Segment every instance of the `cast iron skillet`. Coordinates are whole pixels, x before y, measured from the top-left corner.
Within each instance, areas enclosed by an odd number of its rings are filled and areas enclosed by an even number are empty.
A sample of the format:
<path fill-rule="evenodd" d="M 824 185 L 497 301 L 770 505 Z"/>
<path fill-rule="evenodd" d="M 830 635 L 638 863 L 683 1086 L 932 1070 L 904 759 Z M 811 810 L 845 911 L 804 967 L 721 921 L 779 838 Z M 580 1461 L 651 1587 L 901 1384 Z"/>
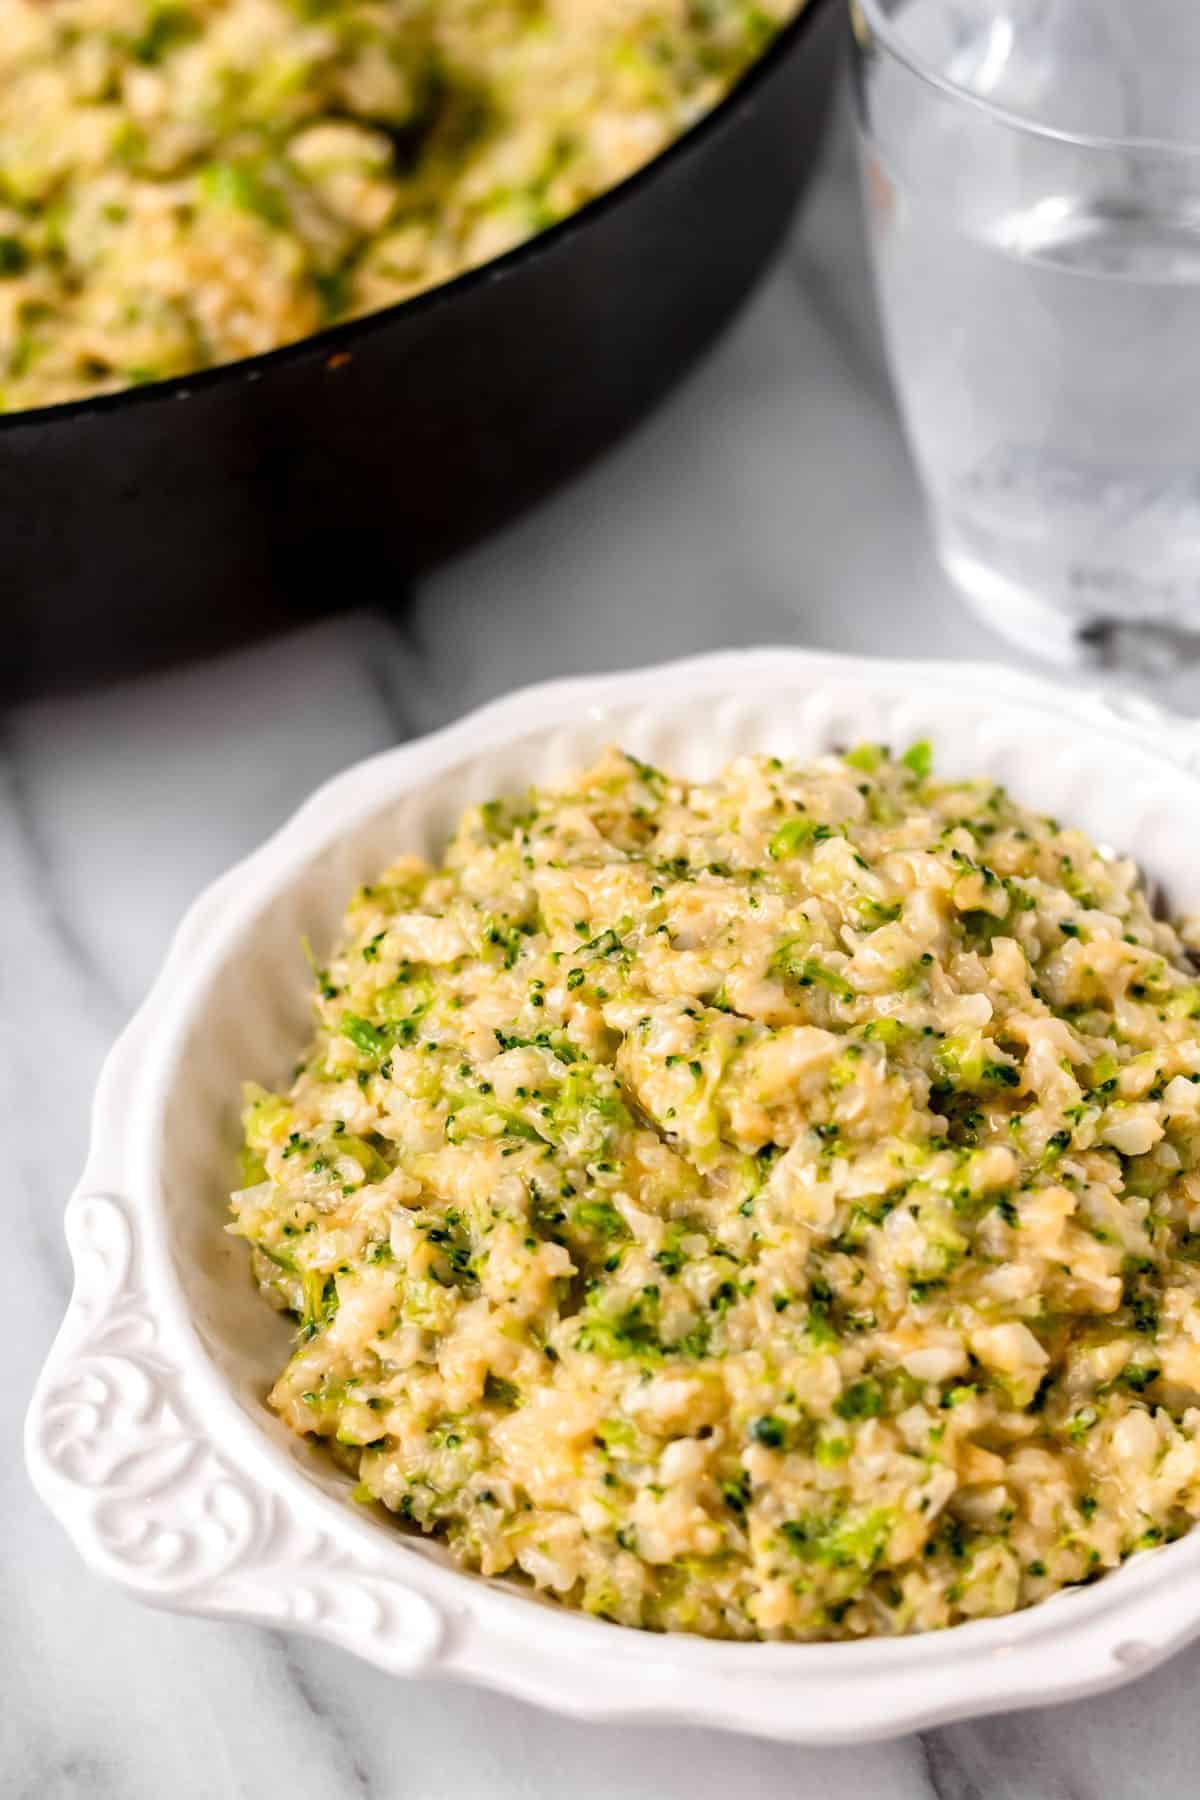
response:
<path fill-rule="evenodd" d="M 0 694 L 10 698 L 204 651 L 338 604 L 399 600 L 411 578 L 509 518 L 603 450 L 660 398 L 731 315 L 776 245 L 811 168 L 835 77 L 839 0 L 813 0 L 713 112 L 644 169 L 571 217 L 490 264 L 398 305 L 255 358 L 117 395 L 0 417 Z"/>

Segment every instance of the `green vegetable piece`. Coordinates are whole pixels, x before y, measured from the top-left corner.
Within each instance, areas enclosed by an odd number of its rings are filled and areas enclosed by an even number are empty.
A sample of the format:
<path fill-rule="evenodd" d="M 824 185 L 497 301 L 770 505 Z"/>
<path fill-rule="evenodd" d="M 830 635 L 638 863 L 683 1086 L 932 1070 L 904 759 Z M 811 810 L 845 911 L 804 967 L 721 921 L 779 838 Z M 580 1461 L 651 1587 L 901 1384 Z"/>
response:
<path fill-rule="evenodd" d="M 621 752 L 636 773 L 637 777 L 643 784 L 652 788 L 658 788 L 666 785 L 667 777 L 662 771 L 650 764 L 640 760 L 627 751 Z"/>
<path fill-rule="evenodd" d="M 871 773 L 878 769 L 886 759 L 887 752 L 884 746 L 875 743 L 863 742 L 843 754 L 843 760 L 848 766 L 865 773 Z"/>
<path fill-rule="evenodd" d="M 1081 1444 L 1098 1421 L 1099 1415 L 1095 1407 L 1085 1406 L 1072 1415 L 1066 1426 L 1067 1435 L 1073 1444 Z"/>
<path fill-rule="evenodd" d="M 367 1181 L 378 1181 L 388 1174 L 389 1166 L 384 1157 L 363 1139 L 353 1134 L 340 1133 L 324 1145 L 327 1152 L 337 1156 L 346 1155 L 358 1162 Z"/>
<path fill-rule="evenodd" d="M 285 1097 L 273 1094 L 253 1083 L 246 1083 L 244 1089 L 245 1104 L 242 1119 L 246 1145 L 250 1149 L 262 1152 L 285 1139 L 293 1116 L 291 1104 Z"/>
<path fill-rule="evenodd" d="M 226 206 L 255 214 L 274 227 L 281 228 L 288 224 L 287 210 L 278 191 L 266 184 L 260 173 L 247 163 L 212 162 L 202 170 L 199 177 L 202 195 L 212 204 Z"/>
<path fill-rule="evenodd" d="M 861 926 L 865 929 L 875 930 L 899 918 L 902 910 L 902 902 L 884 903 L 867 896 L 860 896 L 855 903 L 859 913 Z"/>
<path fill-rule="evenodd" d="M 154 11 L 140 36 L 133 40 L 130 49 L 135 61 L 152 66 L 160 63 L 169 51 L 193 39 L 199 32 L 198 21 L 185 7 L 167 4 Z"/>
<path fill-rule="evenodd" d="M 892 1016 L 869 1021 L 862 1031 L 864 1040 L 882 1043 L 887 1048 L 893 1047 L 911 1034 L 911 1028 Z"/>
<path fill-rule="evenodd" d="M 127 120 L 121 126 L 112 140 L 112 153 L 115 159 L 126 166 L 133 167 L 140 165 L 146 154 L 148 143 L 145 131 L 131 120 Z"/>
<path fill-rule="evenodd" d="M 834 1411 L 841 1418 L 848 1421 L 862 1420 L 879 1416 L 882 1409 L 882 1393 L 877 1381 L 868 1377 L 853 1382 L 834 1403 Z"/>
<path fill-rule="evenodd" d="M 976 1032 L 960 1032 L 946 1038 L 938 1046 L 936 1054 L 937 1066 L 945 1082 L 954 1093 L 982 1094 L 1019 1086 L 1020 1072 L 1018 1068 L 994 1057 L 985 1047 L 981 1036 Z"/>
<path fill-rule="evenodd" d="M 798 985 L 803 986 L 820 985 L 841 1000 L 852 1001 L 857 997 L 854 989 L 835 971 L 813 959 L 806 959 L 802 965 L 797 977 Z"/>
<path fill-rule="evenodd" d="M 827 840 L 837 835 L 833 828 L 808 818 L 798 816 L 787 821 L 775 831 L 768 843 L 768 853 L 773 860 L 784 860 L 796 854 L 802 849 Z"/>
<path fill-rule="evenodd" d="M 345 1014 L 340 1022 L 339 1029 L 342 1036 L 349 1040 L 363 1055 L 374 1060 L 380 1060 L 390 1046 L 389 1034 L 357 1015 Z"/>
<path fill-rule="evenodd" d="M 260 1154 L 248 1145 L 243 1145 L 239 1153 L 239 1163 L 242 1187 L 247 1188 L 260 1184 L 266 1177 L 266 1166 Z"/>
<path fill-rule="evenodd" d="M 0 238 L 0 278 L 17 276 L 24 272 L 29 263 L 29 255 L 25 246 L 17 237 L 3 234 Z"/>
<path fill-rule="evenodd" d="M 303 1301 L 301 1315 L 302 1339 L 313 1336 L 330 1322 L 337 1312 L 339 1300 L 334 1276 L 318 1270 L 306 1270 L 301 1278 Z"/>
<path fill-rule="evenodd" d="M 882 1557 L 894 1521 L 890 1510 L 881 1508 L 862 1513 L 835 1512 L 829 1515 L 810 1513 L 781 1525 L 781 1534 L 792 1551 L 803 1560 L 817 1562 L 832 1568 L 856 1567 L 864 1573 L 870 1572 Z"/>
<path fill-rule="evenodd" d="M 572 1216 L 575 1223 L 607 1239 L 628 1236 L 628 1228 L 622 1215 L 610 1202 L 602 1200 L 581 1201 L 573 1210 Z"/>
<path fill-rule="evenodd" d="M 799 987 L 823 986 L 842 1000 L 853 1000 L 857 997 L 855 991 L 838 972 L 828 967 L 817 959 L 801 954 L 807 947 L 803 938 L 793 938 L 782 943 L 773 954 L 769 966 L 772 973 Z"/>
<path fill-rule="evenodd" d="M 312 277 L 320 303 L 322 323 L 328 324 L 340 318 L 349 305 L 352 285 L 349 271 L 342 267 L 326 273 L 317 273 Z"/>
<path fill-rule="evenodd" d="M 751 1497 L 751 1485 L 749 1475 L 743 1471 L 736 1478 L 728 1479 L 721 1484 L 721 1492 L 723 1500 L 730 1510 L 739 1515 L 744 1513 Z"/>
<path fill-rule="evenodd" d="M 596 1429 L 596 1434 L 610 1453 L 615 1450 L 631 1450 L 636 1442 L 636 1431 L 633 1425 L 627 1421 L 619 1419 L 608 1419 L 601 1422 Z"/>
<path fill-rule="evenodd" d="M 514 1409 L 521 1401 L 520 1391 L 514 1383 L 489 1372 L 486 1377 L 484 1388 L 484 1398 L 494 1404 Z"/>
<path fill-rule="evenodd" d="M 928 740 L 917 740 L 905 751 L 899 760 L 919 781 L 926 781 L 933 770 L 933 754 L 932 747 Z"/>

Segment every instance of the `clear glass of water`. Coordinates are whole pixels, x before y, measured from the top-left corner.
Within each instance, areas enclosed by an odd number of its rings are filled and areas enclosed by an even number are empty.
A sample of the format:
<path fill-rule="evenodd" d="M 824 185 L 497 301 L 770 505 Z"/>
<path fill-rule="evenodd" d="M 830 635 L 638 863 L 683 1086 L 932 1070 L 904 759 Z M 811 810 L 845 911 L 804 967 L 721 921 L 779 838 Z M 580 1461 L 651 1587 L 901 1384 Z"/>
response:
<path fill-rule="evenodd" d="M 992 625 L 1045 657 L 1082 660 L 1124 639 L 1200 634 L 1200 0 L 852 0 L 862 173 L 884 327 L 905 425 L 924 485 L 940 557 L 964 596 Z"/>

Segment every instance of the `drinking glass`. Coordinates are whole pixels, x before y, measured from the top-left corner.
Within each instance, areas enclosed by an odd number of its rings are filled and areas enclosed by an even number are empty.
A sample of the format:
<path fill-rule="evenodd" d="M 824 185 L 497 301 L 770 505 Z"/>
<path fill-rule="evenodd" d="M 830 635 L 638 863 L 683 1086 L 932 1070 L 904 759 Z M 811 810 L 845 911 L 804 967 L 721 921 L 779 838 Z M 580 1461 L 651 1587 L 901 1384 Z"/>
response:
<path fill-rule="evenodd" d="M 852 0 L 855 87 L 864 192 L 884 329 L 904 423 L 924 486 L 940 559 L 964 596 L 993 626 L 1045 656 L 1079 660 L 1128 633 L 1200 633 L 1200 0 Z"/>

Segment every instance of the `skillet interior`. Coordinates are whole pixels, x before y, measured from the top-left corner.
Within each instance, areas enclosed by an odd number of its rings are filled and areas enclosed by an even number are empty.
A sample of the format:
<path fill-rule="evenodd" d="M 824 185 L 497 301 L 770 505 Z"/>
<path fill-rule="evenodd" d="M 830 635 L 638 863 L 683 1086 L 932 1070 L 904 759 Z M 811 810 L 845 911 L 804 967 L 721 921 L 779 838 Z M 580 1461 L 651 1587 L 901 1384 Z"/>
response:
<path fill-rule="evenodd" d="M 406 302 L 256 358 L 121 394 L 0 417 L 0 508 L 7 523 L 1 581 L 7 628 L 0 697 L 15 697 L 215 648 L 354 599 L 400 600 L 409 579 L 504 522 L 603 451 L 663 396 L 732 315 L 774 249 L 810 172 L 833 86 L 838 36 L 836 0 L 813 0 L 717 108 L 636 175 L 506 256 Z"/>

